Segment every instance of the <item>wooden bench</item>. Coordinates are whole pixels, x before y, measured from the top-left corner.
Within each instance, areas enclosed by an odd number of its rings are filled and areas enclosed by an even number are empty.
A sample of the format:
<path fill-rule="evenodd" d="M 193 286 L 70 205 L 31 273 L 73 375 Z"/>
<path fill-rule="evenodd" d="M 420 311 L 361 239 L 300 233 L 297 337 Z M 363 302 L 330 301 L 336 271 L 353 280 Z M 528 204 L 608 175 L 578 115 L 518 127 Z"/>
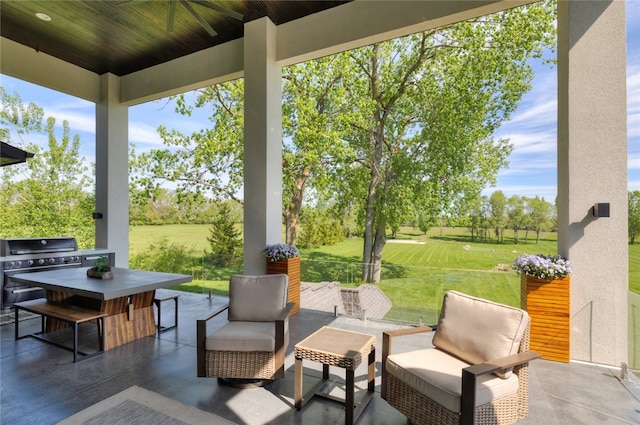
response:
<path fill-rule="evenodd" d="M 157 308 L 157 331 L 158 333 L 177 327 L 178 323 L 178 299 L 181 295 L 172 293 L 170 294 L 160 294 L 156 293 L 154 298 L 154 302 Z M 174 313 L 175 313 L 174 320 L 174 324 L 171 326 L 161 326 L 161 303 L 170 300 L 174 300 L 175 304 L 175 308 Z"/>
<path fill-rule="evenodd" d="M 73 362 L 78 361 L 78 328 L 80 323 L 96 320 L 98 328 L 98 333 L 99 351 L 89 354 L 79 353 L 85 355 L 82 359 L 90 357 L 104 352 L 105 318 L 108 314 L 97 311 L 68 304 L 50 302 L 44 298 L 14 303 L 15 311 L 15 338 L 16 340 L 26 337 L 32 337 L 68 350 L 73 351 Z M 74 338 L 73 343 L 73 349 L 50 339 L 44 338 L 45 330 L 45 317 L 56 319 L 70 324 L 73 329 Z M 22 336 L 19 335 L 19 322 L 18 318 L 19 310 L 22 310 L 41 315 L 41 332 Z"/>

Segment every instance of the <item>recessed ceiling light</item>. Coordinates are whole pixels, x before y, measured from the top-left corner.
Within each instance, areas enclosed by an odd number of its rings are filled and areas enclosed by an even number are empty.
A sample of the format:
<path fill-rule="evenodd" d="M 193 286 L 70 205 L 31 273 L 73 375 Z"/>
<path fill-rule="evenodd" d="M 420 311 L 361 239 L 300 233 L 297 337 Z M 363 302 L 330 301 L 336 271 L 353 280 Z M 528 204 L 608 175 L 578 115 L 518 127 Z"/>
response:
<path fill-rule="evenodd" d="M 52 20 L 52 18 L 48 15 L 47 14 L 38 12 L 38 13 L 35 14 L 36 17 L 44 21 L 48 21 L 47 22 Z"/>

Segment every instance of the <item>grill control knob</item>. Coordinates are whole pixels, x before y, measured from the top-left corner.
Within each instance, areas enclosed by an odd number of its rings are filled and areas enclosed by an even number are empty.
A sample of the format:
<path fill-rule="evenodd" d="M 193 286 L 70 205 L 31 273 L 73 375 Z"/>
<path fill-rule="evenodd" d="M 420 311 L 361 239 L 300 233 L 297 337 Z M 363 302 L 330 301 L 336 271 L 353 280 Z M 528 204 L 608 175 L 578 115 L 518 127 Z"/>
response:
<path fill-rule="evenodd" d="M 45 262 L 45 260 L 43 259 L 38 259 L 37 262 L 38 265 L 43 265 Z"/>
<path fill-rule="evenodd" d="M 15 262 L 16 267 L 20 268 L 22 265 L 22 261 L 16 261 L 16 264 Z"/>
<path fill-rule="evenodd" d="M 9 269 L 14 267 L 15 263 L 13 261 L 9 261 L 11 262 L 8 262 L 7 266 Z"/>
<path fill-rule="evenodd" d="M 48 259 L 49 264 L 53 264 L 55 263 L 55 259 L 53 258 L 49 258 L 49 261 Z"/>
<path fill-rule="evenodd" d="M 34 264 L 34 260 L 29 259 L 28 261 L 27 259 L 27 266 L 32 266 Z"/>

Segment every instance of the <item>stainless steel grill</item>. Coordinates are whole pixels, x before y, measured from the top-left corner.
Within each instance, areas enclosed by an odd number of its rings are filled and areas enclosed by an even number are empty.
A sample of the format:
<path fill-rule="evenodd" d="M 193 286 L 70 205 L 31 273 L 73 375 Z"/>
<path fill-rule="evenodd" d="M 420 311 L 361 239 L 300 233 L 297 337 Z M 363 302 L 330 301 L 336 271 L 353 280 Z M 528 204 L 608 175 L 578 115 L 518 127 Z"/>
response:
<path fill-rule="evenodd" d="M 12 239 L 0 239 L 0 280 L 2 284 L 0 295 L 0 308 L 10 308 L 16 302 L 44 297 L 46 292 L 41 288 L 26 286 L 13 281 L 10 276 L 20 273 L 51 270 L 61 268 L 84 267 L 92 266 L 97 258 L 103 255 L 108 257 L 110 266 L 115 264 L 115 252 L 107 249 L 78 250 L 77 241 L 72 237 L 61 237 L 59 238 L 34 238 Z"/>

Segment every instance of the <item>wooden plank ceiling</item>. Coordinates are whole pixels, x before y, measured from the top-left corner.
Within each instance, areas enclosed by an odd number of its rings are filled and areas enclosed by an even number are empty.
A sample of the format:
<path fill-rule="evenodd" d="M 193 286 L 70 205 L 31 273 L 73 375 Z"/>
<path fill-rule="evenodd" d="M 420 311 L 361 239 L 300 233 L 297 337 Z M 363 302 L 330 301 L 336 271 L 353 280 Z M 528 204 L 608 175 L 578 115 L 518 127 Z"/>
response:
<path fill-rule="evenodd" d="M 285 0 L 136 0 L 83 1 L 1 0 L 0 5 L 0 36 L 99 74 L 110 73 L 121 76 L 187 55 L 243 36 L 243 23 L 266 16 L 278 25 L 351 1 Z M 214 9 L 221 8 L 241 14 L 242 18 L 235 17 Z M 36 17 L 37 12 L 47 15 L 52 20 L 46 21 Z M 214 37 L 204 28 L 207 23 L 215 33 Z M 172 31 L 168 30 L 168 22 L 173 22 Z M 199 19 L 206 21 L 205 25 L 200 24 Z"/>

